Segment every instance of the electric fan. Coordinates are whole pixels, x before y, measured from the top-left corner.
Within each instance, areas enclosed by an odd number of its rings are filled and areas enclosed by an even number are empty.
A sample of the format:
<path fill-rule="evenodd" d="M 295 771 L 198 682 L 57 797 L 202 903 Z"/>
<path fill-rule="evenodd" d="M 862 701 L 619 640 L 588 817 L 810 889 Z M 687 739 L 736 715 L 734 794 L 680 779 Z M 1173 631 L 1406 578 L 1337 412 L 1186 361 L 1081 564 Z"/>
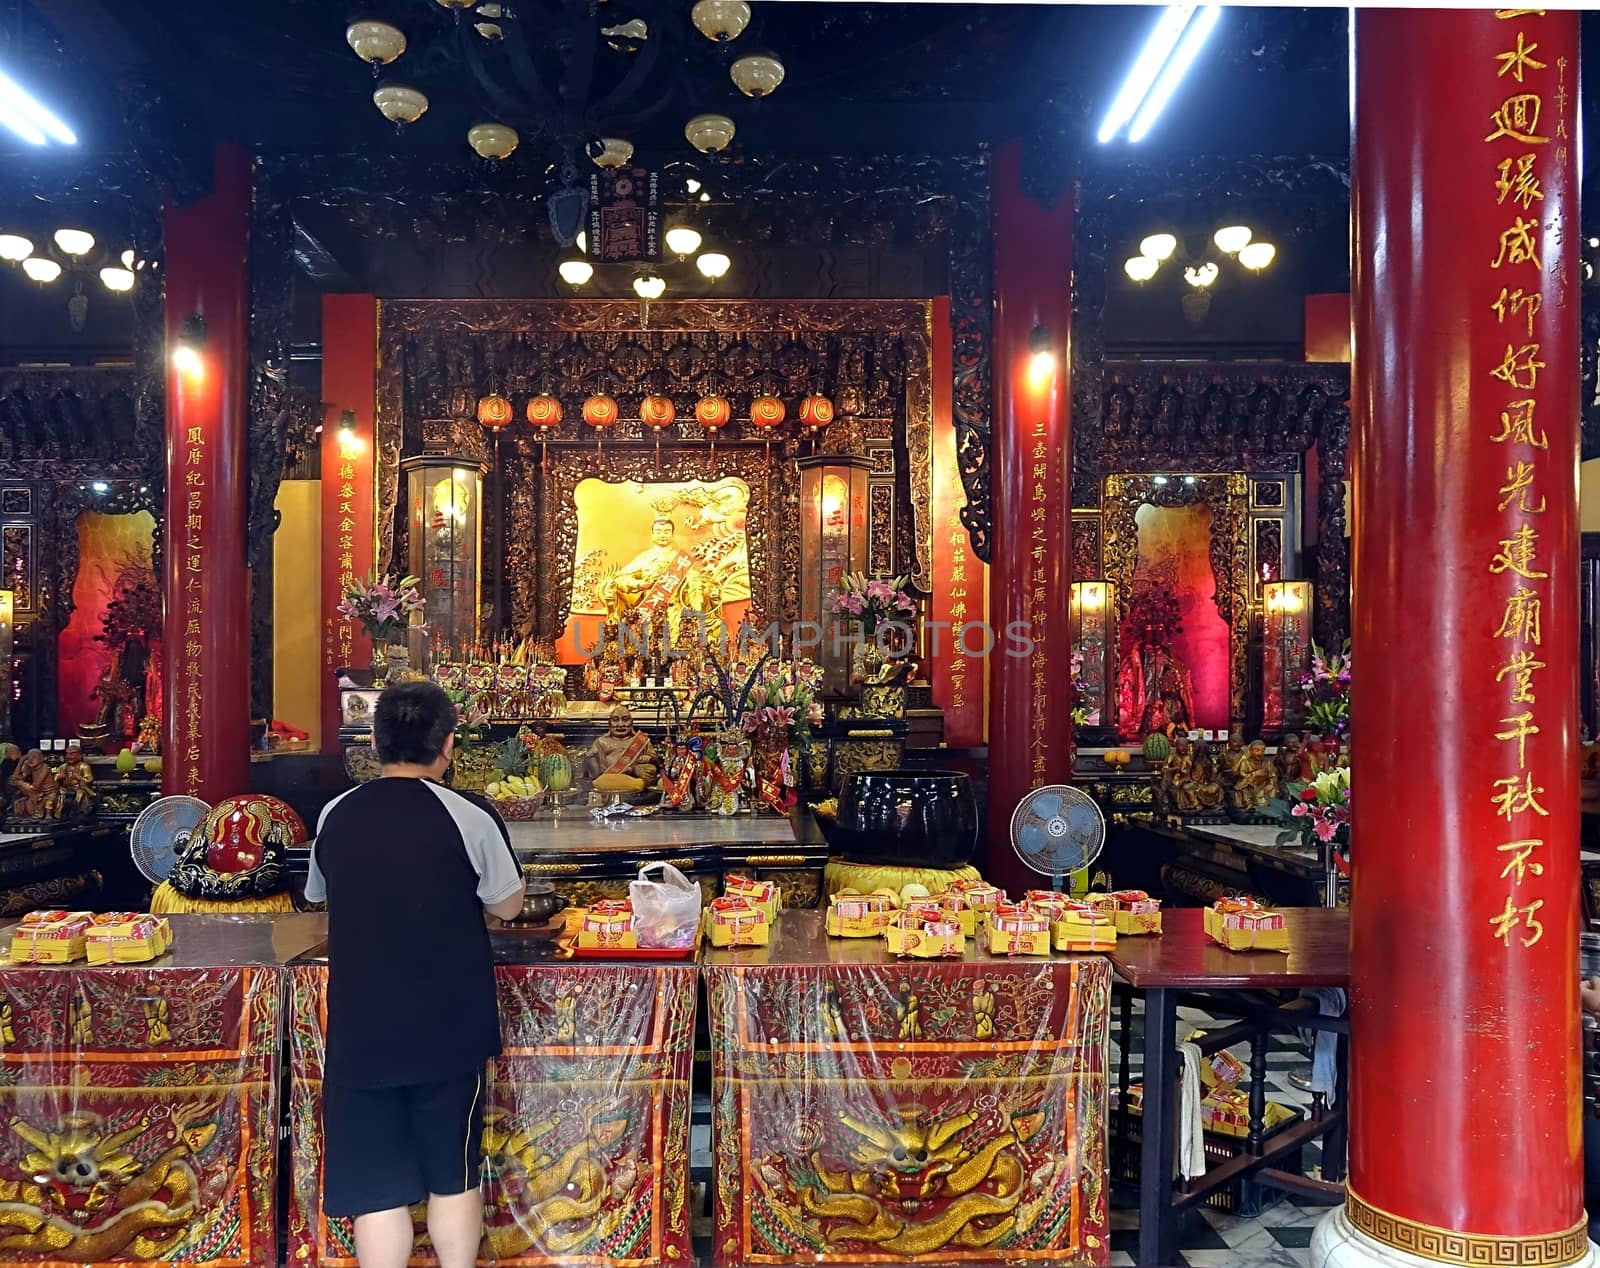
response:
<path fill-rule="evenodd" d="M 1048 785 L 1032 790 L 1022 798 L 1013 813 L 1010 826 L 1011 843 L 1016 854 L 1031 870 L 1053 878 L 1058 886 L 1062 877 L 1089 868 L 1103 851 L 1106 835 L 1106 823 L 1102 812 L 1092 797 L 1080 788 L 1068 785 Z"/>
<path fill-rule="evenodd" d="M 173 795 L 160 798 L 140 812 L 130 831 L 130 849 L 136 868 L 154 885 L 158 885 L 166 879 L 194 833 L 212 808 L 202 800 L 188 795 Z"/>

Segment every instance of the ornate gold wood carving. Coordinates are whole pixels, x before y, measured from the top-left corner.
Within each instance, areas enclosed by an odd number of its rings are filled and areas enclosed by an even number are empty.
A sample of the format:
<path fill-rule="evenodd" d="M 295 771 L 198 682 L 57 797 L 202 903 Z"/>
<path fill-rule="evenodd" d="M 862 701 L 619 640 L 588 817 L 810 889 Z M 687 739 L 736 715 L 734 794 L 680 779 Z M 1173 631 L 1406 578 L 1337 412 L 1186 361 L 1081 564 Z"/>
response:
<path fill-rule="evenodd" d="M 1209 555 L 1215 582 L 1215 603 L 1229 628 L 1230 712 L 1232 719 L 1244 718 L 1248 666 L 1250 546 L 1248 531 L 1249 478 L 1241 473 L 1205 474 L 1157 483 L 1154 475 L 1106 475 L 1102 495 L 1102 553 L 1106 576 L 1115 586 L 1118 623 L 1126 616 L 1138 554 L 1137 512 L 1141 506 L 1174 507 L 1205 505 L 1212 510 Z"/>

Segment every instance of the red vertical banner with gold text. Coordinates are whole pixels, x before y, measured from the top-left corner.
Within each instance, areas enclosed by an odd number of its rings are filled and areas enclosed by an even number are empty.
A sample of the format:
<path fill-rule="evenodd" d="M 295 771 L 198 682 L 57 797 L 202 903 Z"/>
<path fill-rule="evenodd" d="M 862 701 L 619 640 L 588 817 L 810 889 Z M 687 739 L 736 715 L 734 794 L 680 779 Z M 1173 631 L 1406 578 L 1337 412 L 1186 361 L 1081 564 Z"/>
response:
<path fill-rule="evenodd" d="M 212 191 L 203 198 L 165 212 L 165 331 L 169 360 L 166 402 L 167 477 L 164 542 L 164 793 L 194 795 L 212 804 L 249 789 L 250 613 L 251 595 L 246 543 L 248 496 L 248 366 L 250 158 L 234 145 L 217 147 Z"/>
<path fill-rule="evenodd" d="M 1576 949 L 1578 930 L 1578 258 L 1577 183 L 1578 13 L 1535 10 L 1355 10 L 1355 401 L 1352 1000 L 1351 1174 L 1347 1205 L 1320 1238 L 1355 1237 L 1454 1263 L 1574 1264 L 1586 1255 Z M 1430 707 L 1415 707 L 1418 674 L 1426 677 Z"/>
<path fill-rule="evenodd" d="M 1013 142 L 997 150 L 993 182 L 994 278 L 996 305 L 992 342 L 995 410 L 992 425 L 990 605 L 987 655 L 990 663 L 989 738 L 989 825 L 987 877 L 1008 889 L 1025 888 L 1037 880 L 1009 847 L 1010 818 L 1029 789 L 1070 780 L 1073 763 L 1072 685 L 1068 601 L 1071 579 L 1071 392 L 1069 387 L 1073 200 L 1067 189 L 1047 205 L 1023 189 L 1021 145 Z"/>
<path fill-rule="evenodd" d="M 362 294 L 328 294 L 323 297 L 322 397 L 325 411 L 321 450 L 321 585 L 322 731 L 324 752 L 338 752 L 340 716 L 336 674 L 341 667 L 365 667 L 371 659 L 371 642 L 359 624 L 339 615 L 337 609 L 353 580 L 370 578 L 374 566 L 375 534 L 374 482 L 378 304 L 373 296 Z"/>
<path fill-rule="evenodd" d="M 944 713 L 944 740 L 951 747 L 974 747 L 983 745 L 986 698 L 985 660 L 965 649 L 978 646 L 978 638 L 965 628 L 988 620 L 987 566 L 977 557 L 960 514 L 967 501 L 961 480 L 953 415 L 953 356 L 949 298 L 933 301 L 931 366 L 933 387 L 932 530 L 933 591 L 930 605 L 932 620 L 926 641 L 935 703 Z"/>

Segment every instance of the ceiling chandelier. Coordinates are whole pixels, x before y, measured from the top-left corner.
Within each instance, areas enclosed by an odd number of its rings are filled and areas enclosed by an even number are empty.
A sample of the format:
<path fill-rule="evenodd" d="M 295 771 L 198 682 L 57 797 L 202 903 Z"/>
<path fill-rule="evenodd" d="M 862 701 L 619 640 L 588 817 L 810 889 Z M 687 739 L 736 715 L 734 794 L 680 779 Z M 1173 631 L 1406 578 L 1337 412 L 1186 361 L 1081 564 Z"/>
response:
<path fill-rule="evenodd" d="M 1179 236 L 1169 231 L 1157 231 L 1140 240 L 1137 254 L 1124 260 L 1124 273 L 1140 286 L 1153 279 L 1166 262 L 1176 260 L 1183 265 L 1183 277 L 1189 288 L 1181 299 L 1186 317 L 1197 324 L 1205 319 L 1211 303 L 1211 289 L 1221 276 L 1222 267 L 1207 249 L 1197 252 L 1182 250 Z M 1269 242 L 1255 239 L 1253 230 L 1247 225 L 1235 223 L 1218 227 L 1209 242 L 1224 259 L 1233 259 L 1248 272 L 1259 273 L 1272 265 L 1277 255 L 1277 247 Z"/>
<path fill-rule="evenodd" d="M 132 249 L 126 249 L 116 256 L 98 242 L 93 233 L 80 227 L 69 226 L 54 230 L 49 238 L 37 240 L 27 234 L 0 229 L 0 262 L 14 266 L 30 281 L 44 288 L 64 278 L 72 284 L 72 292 L 67 301 L 68 316 L 74 333 L 81 333 L 86 326 L 89 303 L 86 285 L 95 276 L 106 291 L 125 295 L 134 289 L 137 270 L 144 269 L 145 261 L 136 259 Z"/>

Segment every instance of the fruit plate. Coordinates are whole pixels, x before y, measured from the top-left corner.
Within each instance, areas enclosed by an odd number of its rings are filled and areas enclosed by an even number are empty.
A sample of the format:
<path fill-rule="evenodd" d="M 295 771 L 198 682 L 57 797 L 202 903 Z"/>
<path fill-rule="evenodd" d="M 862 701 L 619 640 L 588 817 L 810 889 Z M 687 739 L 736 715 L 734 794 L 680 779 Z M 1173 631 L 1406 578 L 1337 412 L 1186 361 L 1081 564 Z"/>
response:
<path fill-rule="evenodd" d="M 535 818 L 544 801 L 543 793 L 533 796 L 496 799 L 492 803 L 505 821 L 527 821 Z"/>

